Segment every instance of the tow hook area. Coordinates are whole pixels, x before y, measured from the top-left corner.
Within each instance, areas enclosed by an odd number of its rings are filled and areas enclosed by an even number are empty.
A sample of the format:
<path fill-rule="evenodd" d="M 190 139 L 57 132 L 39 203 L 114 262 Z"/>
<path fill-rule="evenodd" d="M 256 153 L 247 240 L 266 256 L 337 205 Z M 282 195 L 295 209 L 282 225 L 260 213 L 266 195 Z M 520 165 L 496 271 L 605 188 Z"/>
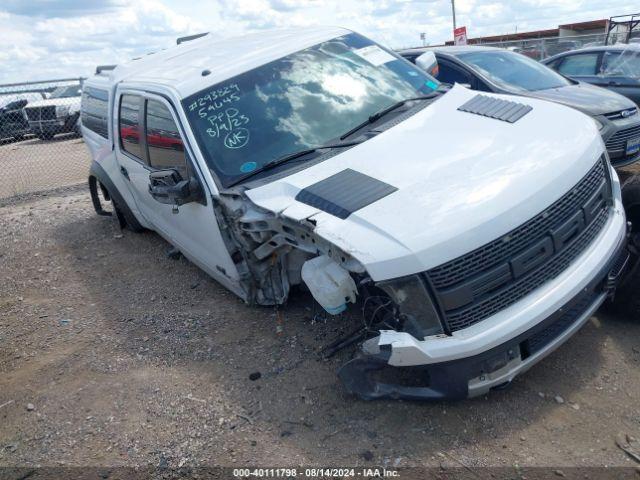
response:
<path fill-rule="evenodd" d="M 356 395 L 364 400 L 373 400 L 386 398 L 390 399 L 419 400 L 441 400 L 451 397 L 426 386 L 407 386 L 380 381 L 374 378 L 375 375 L 384 374 L 385 369 L 392 370 L 396 380 L 401 368 L 389 366 L 388 361 L 391 352 L 388 350 L 375 355 L 365 355 L 356 358 L 343 365 L 338 372 L 338 376 L 349 393 Z M 416 370 L 422 367 L 411 367 L 413 377 L 422 378 L 427 382 L 429 373 L 424 369 L 423 375 L 416 375 Z"/>
<path fill-rule="evenodd" d="M 446 368 L 432 368 L 426 365 L 403 367 L 389 365 L 388 361 L 391 356 L 391 345 L 381 345 L 377 353 L 364 353 L 343 365 L 338 372 L 338 376 L 349 393 L 356 395 L 364 400 L 391 399 L 397 400 L 424 401 L 459 400 L 467 398 L 469 393 L 467 381 L 461 381 L 453 375 L 451 370 Z"/>

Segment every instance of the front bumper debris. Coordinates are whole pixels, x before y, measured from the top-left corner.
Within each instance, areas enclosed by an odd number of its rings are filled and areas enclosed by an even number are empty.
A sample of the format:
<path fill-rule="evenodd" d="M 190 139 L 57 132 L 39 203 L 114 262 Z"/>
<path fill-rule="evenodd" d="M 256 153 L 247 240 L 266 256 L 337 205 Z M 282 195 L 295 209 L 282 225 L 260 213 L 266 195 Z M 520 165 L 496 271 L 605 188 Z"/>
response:
<path fill-rule="evenodd" d="M 388 364 L 392 346 L 382 345 L 378 353 L 359 356 L 342 366 L 337 374 L 348 391 L 366 400 L 386 398 L 412 400 L 458 400 L 477 396 L 508 386 L 515 376 L 525 371 L 554 350 L 581 328 L 607 297 L 612 297 L 616 287 L 623 278 L 630 261 L 630 257 L 625 238 L 618 246 L 610 260 L 583 290 L 555 313 L 522 334 L 498 346 L 475 356 L 429 365 L 406 367 L 395 367 Z M 394 383 L 387 383 L 382 379 L 392 374 Z M 398 381 L 398 377 L 406 377 L 404 381 Z"/>

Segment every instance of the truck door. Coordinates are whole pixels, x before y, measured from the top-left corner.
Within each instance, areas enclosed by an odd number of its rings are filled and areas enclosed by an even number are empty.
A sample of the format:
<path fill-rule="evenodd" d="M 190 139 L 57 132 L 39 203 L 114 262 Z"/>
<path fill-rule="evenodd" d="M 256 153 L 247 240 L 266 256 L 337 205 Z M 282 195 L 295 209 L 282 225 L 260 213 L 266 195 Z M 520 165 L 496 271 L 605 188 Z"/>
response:
<path fill-rule="evenodd" d="M 238 275 L 236 268 L 224 243 L 212 201 L 211 191 L 204 181 L 199 169 L 183 140 L 184 134 L 171 103 L 163 97 L 145 93 L 125 91 L 117 95 L 117 154 L 121 174 L 125 179 L 139 210 L 154 229 L 176 247 L 188 258 L 212 276 L 233 290 L 237 290 Z M 202 201 L 186 203 L 180 206 L 164 204 L 153 198 L 149 191 L 149 174 L 161 170 L 176 170 L 184 180 L 192 178 L 198 182 L 204 193 Z"/>

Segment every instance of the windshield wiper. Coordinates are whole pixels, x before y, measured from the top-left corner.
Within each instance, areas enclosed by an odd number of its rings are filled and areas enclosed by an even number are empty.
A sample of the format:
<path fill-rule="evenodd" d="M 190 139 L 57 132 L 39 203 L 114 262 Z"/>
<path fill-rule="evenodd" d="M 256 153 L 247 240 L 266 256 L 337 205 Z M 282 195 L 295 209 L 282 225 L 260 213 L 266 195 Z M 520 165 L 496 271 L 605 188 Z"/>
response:
<path fill-rule="evenodd" d="M 339 137 L 341 141 L 348 137 L 355 132 L 368 125 L 373 123 L 392 111 L 406 104 L 407 102 L 434 98 L 440 94 L 434 92 L 430 94 L 421 96 L 413 97 L 401 100 L 372 114 L 364 121 L 351 129 Z"/>
<path fill-rule="evenodd" d="M 264 164 L 260 168 L 240 177 L 227 186 L 231 187 L 243 182 L 253 176 L 276 167 L 283 164 L 310 154 L 323 149 L 331 149 L 352 146 L 363 142 L 361 141 L 353 141 L 351 142 L 344 142 L 333 144 L 327 144 L 309 148 L 287 154 L 272 160 Z"/>

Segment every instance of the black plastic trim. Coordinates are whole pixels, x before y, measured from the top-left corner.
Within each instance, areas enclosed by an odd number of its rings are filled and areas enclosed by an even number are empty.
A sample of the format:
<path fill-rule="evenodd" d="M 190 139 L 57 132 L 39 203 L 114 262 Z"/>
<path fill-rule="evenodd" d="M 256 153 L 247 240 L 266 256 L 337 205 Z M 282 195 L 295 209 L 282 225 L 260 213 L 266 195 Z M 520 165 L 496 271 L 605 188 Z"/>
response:
<path fill-rule="evenodd" d="M 354 170 L 346 169 L 340 172 L 309 186 L 302 190 L 296 195 L 295 200 L 322 210 L 341 219 L 346 219 L 349 215 L 362 208 L 398 190 L 393 186 Z"/>
<path fill-rule="evenodd" d="M 139 223 L 123 197 L 112 181 L 109 176 L 99 163 L 92 161 L 90 169 L 90 175 L 98 179 L 98 180 L 107 190 L 115 207 L 121 212 L 125 219 L 131 230 L 136 231 L 141 231 L 145 228 Z M 95 211 L 99 214 L 102 214 L 97 210 Z"/>
<path fill-rule="evenodd" d="M 514 123 L 526 115 L 533 109 L 531 106 L 484 95 L 477 95 L 458 108 L 459 111 L 475 114 L 502 121 L 510 123 Z"/>

